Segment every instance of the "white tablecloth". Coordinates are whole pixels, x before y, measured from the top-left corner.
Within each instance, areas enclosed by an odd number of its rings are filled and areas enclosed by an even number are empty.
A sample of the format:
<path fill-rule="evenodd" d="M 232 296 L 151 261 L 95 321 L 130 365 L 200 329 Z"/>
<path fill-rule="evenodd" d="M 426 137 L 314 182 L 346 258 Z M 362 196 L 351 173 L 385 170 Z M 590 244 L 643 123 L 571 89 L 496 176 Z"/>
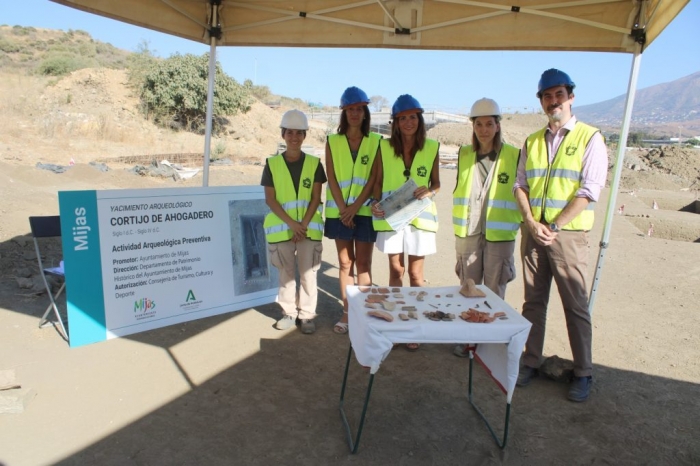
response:
<path fill-rule="evenodd" d="M 507 402 L 511 402 L 518 374 L 520 357 L 532 324 L 486 287 L 482 285 L 477 287 L 488 295 L 484 298 L 467 298 L 459 294 L 459 287 L 419 288 L 399 288 L 402 298 L 393 297 L 397 293 L 389 291 L 389 301 L 405 301 L 405 304 L 396 304 L 396 310 L 389 313 L 395 317 L 391 323 L 368 315 L 365 300 L 369 293 L 362 293 L 357 286 L 347 286 L 349 308 L 349 335 L 357 359 L 360 364 L 370 368 L 371 373 L 376 373 L 381 363 L 390 353 L 394 343 L 478 343 L 476 355 L 507 394 Z M 497 319 L 490 323 L 470 323 L 459 318 L 459 314 L 471 308 L 492 313 L 506 312 L 507 320 Z M 433 321 L 424 316 L 423 311 L 438 311 L 455 314 L 456 318 L 452 321 Z M 418 320 L 401 321 L 398 315 L 402 306 L 416 306 Z M 428 292 L 422 302 L 408 293 L 422 291 Z M 492 307 L 487 308 L 485 301 Z"/>

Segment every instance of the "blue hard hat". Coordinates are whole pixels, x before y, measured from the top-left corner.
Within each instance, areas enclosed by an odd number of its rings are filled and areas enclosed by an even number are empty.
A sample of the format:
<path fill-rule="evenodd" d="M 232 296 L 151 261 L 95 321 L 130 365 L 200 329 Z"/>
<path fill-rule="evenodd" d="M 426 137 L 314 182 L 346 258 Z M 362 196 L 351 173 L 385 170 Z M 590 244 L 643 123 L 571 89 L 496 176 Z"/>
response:
<path fill-rule="evenodd" d="M 415 98 L 408 94 L 405 94 L 398 97 L 392 107 L 392 118 L 398 114 L 405 111 L 414 109 L 422 113 L 424 110 L 419 103 Z"/>
<path fill-rule="evenodd" d="M 340 100 L 340 108 L 342 109 L 347 106 L 359 103 L 363 103 L 367 104 L 370 103 L 370 100 L 365 92 L 357 87 L 353 86 L 347 88 L 343 93 Z"/>
<path fill-rule="evenodd" d="M 542 91 L 557 86 L 563 86 L 570 87 L 572 90 L 575 86 L 575 83 L 571 79 L 568 74 L 560 70 L 552 68 L 543 72 L 539 81 L 538 86 L 537 97 L 540 98 Z"/>

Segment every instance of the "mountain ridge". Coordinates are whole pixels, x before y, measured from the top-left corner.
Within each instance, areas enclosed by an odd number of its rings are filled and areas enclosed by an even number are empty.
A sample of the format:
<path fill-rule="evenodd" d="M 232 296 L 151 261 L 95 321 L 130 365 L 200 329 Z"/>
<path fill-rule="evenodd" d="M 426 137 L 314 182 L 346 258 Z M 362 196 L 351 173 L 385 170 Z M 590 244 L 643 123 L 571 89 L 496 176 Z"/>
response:
<path fill-rule="evenodd" d="M 700 71 L 670 82 L 655 85 L 637 90 L 632 114 L 631 129 L 649 132 L 662 136 L 678 136 L 680 131 L 684 137 L 700 135 Z M 582 120 L 606 129 L 617 128 L 621 125 L 627 94 L 623 94 L 612 99 L 575 108 L 575 114 Z"/>

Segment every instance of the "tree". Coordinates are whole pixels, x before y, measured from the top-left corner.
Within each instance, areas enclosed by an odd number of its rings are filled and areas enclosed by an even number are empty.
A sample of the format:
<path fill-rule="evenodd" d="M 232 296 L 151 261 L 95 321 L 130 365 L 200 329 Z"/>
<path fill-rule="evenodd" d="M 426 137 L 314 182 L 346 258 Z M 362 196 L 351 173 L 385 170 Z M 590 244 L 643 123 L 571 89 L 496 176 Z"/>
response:
<path fill-rule="evenodd" d="M 205 126 L 208 85 L 208 53 L 201 56 L 176 54 L 165 60 L 157 62 L 145 76 L 141 96 L 147 114 L 152 116 L 156 122 L 164 126 L 178 126 L 190 131 L 202 132 Z M 250 109 L 250 94 L 245 88 L 223 72 L 218 61 L 216 65 L 213 107 L 214 116 L 212 130 L 215 135 L 221 130 L 224 115 L 234 115 L 240 111 L 245 112 Z"/>
<path fill-rule="evenodd" d="M 248 79 L 244 81 L 244 87 L 255 97 L 262 102 L 266 103 L 271 100 L 273 96 L 268 86 L 260 85 L 254 85 L 252 80 Z"/>
<path fill-rule="evenodd" d="M 372 107 L 374 111 L 381 111 L 382 108 L 386 107 L 389 103 L 389 102 L 385 97 L 377 95 L 370 97 L 370 102 Z"/>
<path fill-rule="evenodd" d="M 137 51 L 127 56 L 127 68 L 128 84 L 132 87 L 138 89 L 142 89 L 145 82 L 145 77 L 155 66 L 159 60 L 154 53 L 149 47 L 149 42 L 143 39 L 137 46 Z"/>

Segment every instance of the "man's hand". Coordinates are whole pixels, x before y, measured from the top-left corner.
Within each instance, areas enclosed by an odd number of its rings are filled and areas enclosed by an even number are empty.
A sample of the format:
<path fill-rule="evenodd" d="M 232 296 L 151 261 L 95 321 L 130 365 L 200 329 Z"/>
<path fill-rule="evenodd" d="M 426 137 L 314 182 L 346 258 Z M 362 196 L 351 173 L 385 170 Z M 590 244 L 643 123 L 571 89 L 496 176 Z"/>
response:
<path fill-rule="evenodd" d="M 551 245 L 557 237 L 557 233 L 552 231 L 549 227 L 533 220 L 533 221 L 528 222 L 528 229 L 536 242 L 541 245 L 546 246 Z"/>

